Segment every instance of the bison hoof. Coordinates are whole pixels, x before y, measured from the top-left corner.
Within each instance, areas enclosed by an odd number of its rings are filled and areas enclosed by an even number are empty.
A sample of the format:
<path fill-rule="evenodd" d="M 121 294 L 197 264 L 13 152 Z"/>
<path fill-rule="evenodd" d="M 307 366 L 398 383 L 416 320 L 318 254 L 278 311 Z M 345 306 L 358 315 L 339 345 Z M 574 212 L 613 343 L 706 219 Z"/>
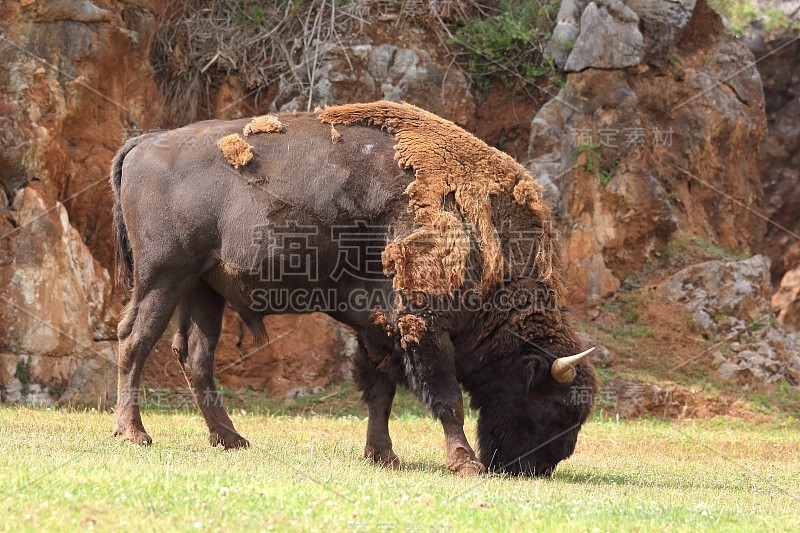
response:
<path fill-rule="evenodd" d="M 250 447 L 250 443 L 240 435 L 234 433 L 228 436 L 223 436 L 222 434 L 215 432 L 211 432 L 209 438 L 209 442 L 211 446 L 215 447 L 221 444 L 226 450 L 233 450 Z"/>
<path fill-rule="evenodd" d="M 365 449 L 364 455 L 366 458 L 370 458 L 377 464 L 385 468 L 394 469 L 399 469 L 401 465 L 400 459 L 390 448 L 387 450 L 380 450 L 368 444 Z"/>
<path fill-rule="evenodd" d="M 482 475 L 486 473 L 486 468 L 483 464 L 478 461 L 471 460 L 466 462 L 461 465 L 455 470 L 456 474 L 460 477 L 470 477 Z"/>
<path fill-rule="evenodd" d="M 114 436 L 122 436 L 126 440 L 142 446 L 148 446 L 152 445 L 152 438 L 144 431 L 136 429 L 122 430 L 118 429 L 114 431 Z"/>

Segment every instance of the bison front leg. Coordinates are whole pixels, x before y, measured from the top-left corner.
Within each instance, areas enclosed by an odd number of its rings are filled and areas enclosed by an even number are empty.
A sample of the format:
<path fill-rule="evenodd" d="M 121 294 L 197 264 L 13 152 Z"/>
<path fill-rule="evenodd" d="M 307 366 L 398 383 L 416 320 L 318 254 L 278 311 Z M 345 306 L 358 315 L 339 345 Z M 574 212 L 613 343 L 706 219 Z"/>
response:
<path fill-rule="evenodd" d="M 443 427 L 445 437 L 446 467 L 461 476 L 471 476 L 485 473 L 486 469 L 476 456 L 464 433 L 464 411 L 461 391 L 456 375 L 454 360 L 454 348 L 447 333 L 430 330 L 429 326 L 421 327 L 422 319 L 414 316 L 417 326 L 413 328 L 414 334 L 402 331 L 409 328 L 412 319 L 406 319 L 406 327 L 401 319 L 400 328 L 404 346 L 405 356 L 404 360 L 406 373 L 412 389 L 440 421 Z M 424 329 L 423 335 L 418 333 Z"/>
<path fill-rule="evenodd" d="M 388 423 L 396 390 L 396 383 L 368 357 L 363 347 L 359 347 L 355 358 L 356 378 L 357 383 L 363 394 L 362 398 L 368 407 L 368 423 L 366 443 L 364 455 L 381 465 L 390 468 L 399 468 L 401 464 L 400 458 L 393 451 L 391 438 L 389 432 Z"/>
<path fill-rule="evenodd" d="M 196 402 L 202 413 L 209 430 L 209 441 L 212 446 L 222 445 L 227 449 L 232 449 L 248 447 L 250 443 L 238 433 L 227 413 L 215 384 L 213 368 L 215 350 L 221 331 L 222 318 L 225 302 L 223 298 L 202 280 L 196 286 L 189 290 L 181 301 L 178 308 L 178 329 L 174 338 L 172 348 L 177 357 Z"/>

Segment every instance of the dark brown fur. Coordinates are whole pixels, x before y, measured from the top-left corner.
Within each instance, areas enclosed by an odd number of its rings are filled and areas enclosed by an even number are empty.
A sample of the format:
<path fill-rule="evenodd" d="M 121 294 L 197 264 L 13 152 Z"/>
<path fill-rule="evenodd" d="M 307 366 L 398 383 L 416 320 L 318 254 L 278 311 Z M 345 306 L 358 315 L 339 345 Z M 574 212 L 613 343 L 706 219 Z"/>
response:
<path fill-rule="evenodd" d="M 254 158 L 237 170 L 228 163 L 216 144 L 218 139 L 243 130 L 249 120 L 200 122 L 180 129 L 136 138 L 124 146 L 114 160 L 112 172 L 119 280 L 131 289 L 131 300 L 120 323 L 119 392 L 116 433 L 141 444 L 152 442 L 142 424 L 135 393 L 145 358 L 173 315 L 178 322 L 173 346 L 209 428 L 211 442 L 233 448 L 248 445 L 233 427 L 218 398 L 213 377 L 213 358 L 225 302 L 229 303 L 257 335 L 264 336 L 262 317 L 275 311 L 253 297 L 259 290 L 335 289 L 338 300 L 328 314 L 356 330 L 360 345 L 356 360 L 356 375 L 370 413 L 365 454 L 390 467 L 399 464 L 388 435 L 388 419 L 397 382 L 410 387 L 442 423 L 446 438 L 447 467 L 463 475 L 482 472 L 484 466 L 513 473 L 544 474 L 572 452 L 579 429 L 591 407 L 570 401 L 572 386 L 556 383 L 548 373 L 554 359 L 583 349 L 567 320 L 554 233 L 549 224 L 549 211 L 538 204 L 537 186 L 524 175 L 493 197 L 490 220 L 500 258 L 509 258 L 516 227 L 534 231 L 539 237 L 523 246 L 536 258 L 533 271 L 506 259 L 497 287 L 542 297 L 543 302 L 526 301 L 510 310 L 488 306 L 443 310 L 432 305 L 459 302 L 458 290 L 477 290 L 485 304 L 495 293 L 478 290 L 485 287 L 487 227 L 468 228 L 470 216 L 456 192 L 446 193 L 436 211 L 466 236 L 457 242 L 436 247 L 464 250 L 455 256 L 444 254 L 442 277 L 463 267 L 463 276 L 447 282 L 455 291 L 447 295 L 424 292 L 421 300 L 411 294 L 396 305 L 348 306 L 347 296 L 365 289 L 391 303 L 396 290 L 391 276 L 368 271 L 366 263 L 357 265 L 357 275 L 332 279 L 340 250 L 331 237 L 336 226 L 392 228 L 381 235 L 363 234 L 371 246 L 390 252 L 390 272 L 397 276 L 408 261 L 418 266 L 432 258 L 416 235 L 421 227 L 436 223 L 435 213 L 421 224 L 409 210 L 408 187 L 419 178 L 419 168 L 399 169 L 395 161 L 397 138 L 374 127 L 356 124 L 337 126 L 341 141 L 332 144 L 330 126 L 321 123 L 313 113 L 286 113 L 277 117 L 286 127 L 281 135 L 250 135 Z M 318 276 L 276 278 L 263 275 L 283 260 L 261 237 L 265 223 L 275 227 L 310 227 L 315 231 Z M 459 382 L 468 390 L 479 411 L 480 463 L 463 433 L 463 408 Z M 578 366 L 575 385 L 595 390 L 597 380 L 589 363 Z M 420 270 L 408 280 L 422 283 L 424 273 Z"/>

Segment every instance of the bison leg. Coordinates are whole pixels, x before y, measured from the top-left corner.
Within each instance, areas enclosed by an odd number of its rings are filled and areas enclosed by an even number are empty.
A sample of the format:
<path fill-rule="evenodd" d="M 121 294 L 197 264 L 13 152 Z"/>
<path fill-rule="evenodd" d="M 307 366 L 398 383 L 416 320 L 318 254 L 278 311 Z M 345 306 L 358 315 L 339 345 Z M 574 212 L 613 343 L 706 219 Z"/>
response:
<path fill-rule="evenodd" d="M 221 332 L 222 318 L 225 303 L 224 299 L 205 282 L 201 281 L 185 294 L 178 306 L 178 327 L 172 347 L 177 357 L 196 402 L 202 413 L 209 430 L 209 441 L 212 446 L 223 445 L 225 449 L 232 449 L 248 447 L 250 443 L 238 433 L 227 413 L 215 384 L 213 369 L 215 349 Z"/>
<path fill-rule="evenodd" d="M 456 375 L 454 360 L 454 348 L 447 334 L 428 330 L 417 343 L 409 342 L 406 348 L 405 366 L 411 387 L 417 395 L 432 411 L 434 415 L 442 424 L 445 437 L 446 467 L 461 476 L 470 476 L 485 473 L 487 469 L 477 458 L 464 433 L 464 413 L 462 393 Z"/>
<path fill-rule="evenodd" d="M 388 423 L 396 390 L 396 384 L 386 373 L 378 369 L 376 364 L 367 356 L 363 347 L 359 347 L 355 360 L 357 382 L 363 394 L 362 398 L 368 407 L 368 424 L 365 450 L 364 455 L 377 463 L 389 468 L 399 468 L 401 463 L 400 458 L 394 453 L 388 427 Z"/>
<path fill-rule="evenodd" d="M 128 440 L 141 445 L 150 445 L 152 440 L 145 430 L 141 418 L 139 406 L 140 381 L 144 363 L 153 346 L 160 337 L 168 324 L 184 283 L 167 281 L 143 295 L 136 289 L 131 301 L 126 308 L 118 328 L 119 346 L 118 373 L 118 391 L 115 436 L 121 435 Z"/>

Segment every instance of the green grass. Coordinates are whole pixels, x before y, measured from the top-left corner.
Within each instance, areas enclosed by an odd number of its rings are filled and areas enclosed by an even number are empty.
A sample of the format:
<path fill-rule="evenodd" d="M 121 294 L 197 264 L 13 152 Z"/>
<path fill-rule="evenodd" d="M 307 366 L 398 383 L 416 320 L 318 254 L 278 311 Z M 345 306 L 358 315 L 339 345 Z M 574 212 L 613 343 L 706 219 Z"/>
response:
<path fill-rule="evenodd" d="M 799 29 L 800 25 L 797 21 L 792 20 L 778 9 L 759 6 L 756 0 L 712 0 L 711 5 L 720 13 L 728 19 L 735 33 L 742 35 L 752 23 L 758 22 L 767 33 L 791 31 Z"/>
<path fill-rule="evenodd" d="M 144 418 L 155 444 L 150 449 L 131 445 L 110 437 L 111 413 L 5 407 L 0 407 L 0 506 L 4 530 L 129 529 L 139 531 L 162 530 L 415 530 L 561 530 L 565 531 L 670 530 L 788 531 L 800 527 L 800 429 L 795 425 L 755 425 L 739 421 L 666 423 L 654 421 L 617 422 L 595 419 L 582 431 L 574 457 L 561 465 L 553 479 L 511 479 L 496 475 L 464 480 L 444 471 L 441 429 L 432 419 L 404 413 L 391 424 L 395 448 L 407 465 L 400 471 L 383 471 L 361 458 L 365 421 L 359 417 L 283 416 L 256 415 L 238 410 L 232 414 L 235 425 L 254 443 L 251 449 L 230 453 L 208 447 L 200 416 L 188 411 L 147 411 Z M 468 419 L 468 435 L 474 435 L 474 419 Z"/>
<path fill-rule="evenodd" d="M 742 260 L 746 259 L 751 255 L 747 252 L 737 254 L 717 245 L 706 237 L 696 237 L 696 242 L 700 249 L 713 259 L 719 259 Z"/>
<path fill-rule="evenodd" d="M 461 48 L 461 54 L 456 57 L 462 67 L 470 76 L 477 90 L 484 95 L 488 93 L 493 78 L 497 78 L 509 87 L 535 85 L 540 77 L 555 74 L 555 66 L 541 53 L 549 40 L 559 6 L 559 2 L 552 0 L 529 0 L 525 2 L 514 2 L 507 0 L 498 0 L 486 16 L 480 16 L 477 11 L 467 18 L 458 21 L 449 32 L 451 43 Z"/>
<path fill-rule="evenodd" d="M 664 269 L 673 267 L 683 267 L 695 262 L 713 260 L 733 260 L 737 261 L 749 258 L 751 254 L 747 251 L 740 253 L 730 251 L 716 244 L 707 237 L 694 235 L 684 231 L 677 231 L 672 236 L 660 253 L 659 266 Z"/>

